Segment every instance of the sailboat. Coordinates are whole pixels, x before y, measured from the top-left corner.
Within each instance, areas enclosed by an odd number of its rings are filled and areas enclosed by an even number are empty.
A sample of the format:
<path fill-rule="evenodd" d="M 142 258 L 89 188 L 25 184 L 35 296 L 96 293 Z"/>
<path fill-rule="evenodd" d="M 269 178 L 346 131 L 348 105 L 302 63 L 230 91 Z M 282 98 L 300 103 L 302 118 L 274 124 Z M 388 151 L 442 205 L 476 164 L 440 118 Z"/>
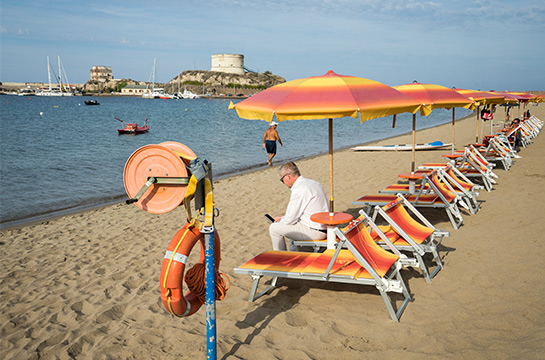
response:
<path fill-rule="evenodd" d="M 154 62 L 152 70 L 152 72 L 148 81 L 148 86 L 147 90 L 149 90 L 143 94 L 141 98 L 147 99 L 151 99 L 158 98 L 158 94 L 155 88 L 155 76 L 156 62 L 156 58 L 154 58 Z M 150 82 L 151 84 L 151 89 L 150 86 Z"/>
<path fill-rule="evenodd" d="M 69 83 L 65 72 L 60 59 L 60 56 L 58 56 L 58 65 L 59 73 L 58 77 L 59 85 L 54 87 L 52 86 L 51 77 L 51 73 L 52 69 L 50 61 L 47 55 L 47 59 L 48 81 L 49 85 L 48 89 L 41 89 L 35 93 L 38 96 L 73 96 L 73 93 L 69 89 Z M 68 91 L 63 84 L 62 80 L 62 76 L 63 72 L 66 80 L 66 84 L 68 84 Z"/>
<path fill-rule="evenodd" d="M 63 65 L 61 61 L 60 56 L 58 56 L 59 82 L 59 86 L 63 97 L 64 96 L 73 96 L 74 94 L 70 88 L 70 84 Z M 62 80 L 63 78 L 63 74 L 65 80 L 64 84 Z"/>
<path fill-rule="evenodd" d="M 165 92 L 163 88 L 156 88 L 155 85 L 155 76 L 156 62 L 156 58 L 154 58 L 154 63 L 153 67 L 152 72 L 150 75 L 150 79 L 148 81 L 148 89 L 146 89 L 150 91 L 144 93 L 141 98 L 148 99 L 171 99 L 174 97 L 173 96 Z M 150 82 L 151 84 L 151 89 L 149 86 Z"/>

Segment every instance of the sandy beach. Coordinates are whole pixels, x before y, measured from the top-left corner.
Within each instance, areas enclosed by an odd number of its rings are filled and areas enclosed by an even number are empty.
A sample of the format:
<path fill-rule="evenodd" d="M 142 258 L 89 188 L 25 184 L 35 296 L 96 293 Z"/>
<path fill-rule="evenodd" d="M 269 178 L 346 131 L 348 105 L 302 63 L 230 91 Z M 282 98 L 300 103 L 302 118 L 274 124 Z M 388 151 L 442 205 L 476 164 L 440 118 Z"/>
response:
<path fill-rule="evenodd" d="M 278 165 L 214 182 L 214 199 L 220 215 L 214 220 L 221 239 L 222 262 L 219 269 L 230 277 L 231 286 L 224 301 L 217 302 L 218 359 L 543 359 L 545 348 L 545 272 L 541 255 L 544 231 L 545 140 L 541 134 L 529 148 L 523 148 L 509 172 L 497 165 L 498 183 L 491 192 L 481 191 L 479 198 L 481 209 L 475 216 L 463 210 L 464 225 L 454 231 L 443 209 L 422 211 L 435 226 L 451 233 L 438 248 L 445 267 L 428 285 L 418 270 L 404 268 L 401 272 L 413 298 L 398 323 L 390 319 L 379 293 L 372 287 L 281 279 L 278 288 L 251 304 L 247 300 L 252 281 L 249 276 L 234 275 L 233 268 L 271 246 L 265 214 L 282 215 L 290 195 L 289 190 L 278 181 Z M 160 299 L 159 276 L 164 253 L 174 234 L 186 221 L 183 207 L 162 215 L 149 214 L 132 205 L 118 204 L 0 231 L 0 359 L 206 359 L 205 308 L 188 318 L 175 318 L 164 309 Z M 397 173 L 410 170 L 411 152 L 356 152 L 346 149 L 334 153 L 335 209 L 355 215 L 359 209 L 351 202 L 363 194 L 375 194 L 382 188 L 399 180 Z M 320 181 L 328 193 L 328 162 L 325 154 L 296 162 L 304 176 Z M 456 123 L 456 146 L 475 142 L 476 115 Z M 417 132 L 417 143 L 439 140 L 452 142 L 452 126 L 448 124 Z M 417 151 L 416 164 L 442 161 L 447 150 Z M 412 142 L 410 134 L 378 142 L 374 144 L 399 144 Z M 545 105 L 529 106 L 530 112 L 545 121 Z M 505 118 L 501 106 L 496 112 L 495 121 Z M 481 132 L 489 134 L 489 126 L 481 124 Z"/>

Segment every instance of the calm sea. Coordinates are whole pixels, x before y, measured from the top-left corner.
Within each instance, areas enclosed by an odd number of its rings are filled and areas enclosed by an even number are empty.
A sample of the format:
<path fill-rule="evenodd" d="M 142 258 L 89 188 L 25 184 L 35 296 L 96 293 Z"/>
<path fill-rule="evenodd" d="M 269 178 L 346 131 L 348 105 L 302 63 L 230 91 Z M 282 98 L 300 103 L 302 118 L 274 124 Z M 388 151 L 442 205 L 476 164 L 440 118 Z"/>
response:
<path fill-rule="evenodd" d="M 234 110 L 228 110 L 229 99 L 168 100 L 112 97 L 99 97 L 100 106 L 86 106 L 83 101 L 93 97 L 36 97 L 0 96 L 0 151 L 0 228 L 97 206 L 126 199 L 122 178 L 124 165 L 131 153 L 143 145 L 160 143 L 169 140 L 180 142 L 190 147 L 198 156 L 211 162 L 215 179 L 234 173 L 265 166 L 267 157 L 261 142 L 263 133 L 269 125 L 265 122 L 240 119 Z M 285 147 L 279 147 L 275 162 L 328 152 L 327 120 L 284 121 L 277 127 Z M 396 128 L 392 130 L 392 118 L 370 120 L 361 125 L 355 118 L 334 119 L 334 147 L 338 149 L 408 132 L 411 128 L 411 114 L 398 115 Z M 417 129 L 429 127 L 449 122 L 452 116 L 450 111 L 436 110 L 426 118 L 417 117 Z M 141 125 L 148 117 L 149 133 L 138 135 L 118 135 L 117 130 L 121 125 L 114 117 Z M 470 114 L 464 109 L 456 109 L 457 119 Z M 450 139 L 432 139 L 447 142 Z"/>

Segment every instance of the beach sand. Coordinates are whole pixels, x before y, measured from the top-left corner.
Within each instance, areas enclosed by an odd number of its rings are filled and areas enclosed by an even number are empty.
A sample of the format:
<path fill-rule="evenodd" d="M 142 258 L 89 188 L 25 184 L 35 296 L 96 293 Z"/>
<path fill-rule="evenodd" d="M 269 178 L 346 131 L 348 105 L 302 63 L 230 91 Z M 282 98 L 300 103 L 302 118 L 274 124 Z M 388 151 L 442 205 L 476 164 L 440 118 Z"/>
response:
<path fill-rule="evenodd" d="M 423 212 L 436 226 L 451 233 L 438 248 L 445 266 L 429 285 L 415 269 L 401 271 L 413 297 L 399 323 L 391 320 L 379 294 L 374 287 L 280 279 L 278 289 L 252 303 L 247 300 L 252 281 L 249 276 L 234 275 L 233 268 L 271 246 L 265 214 L 282 215 L 289 198 L 289 190 L 280 183 L 276 166 L 216 181 L 214 189 L 215 206 L 220 210 L 215 224 L 221 238 L 222 261 L 219 269 L 230 277 L 231 286 L 224 301 L 217 302 L 218 359 L 543 359 L 545 348 L 545 272 L 543 258 L 545 159 L 545 139 L 541 135 L 530 147 L 523 149 L 511 170 L 497 169 L 498 183 L 492 192 L 480 191 L 481 210 L 475 216 L 463 211 L 464 225 L 458 230 L 453 229 L 444 210 L 428 210 Z M 191 317 L 182 319 L 171 316 L 162 306 L 159 289 L 159 276 L 164 253 L 174 234 L 186 221 L 183 207 L 162 215 L 151 215 L 133 205 L 118 204 L 0 231 L 0 359 L 202 359 L 206 357 L 205 307 Z M 397 173 L 410 171 L 411 152 L 356 152 L 346 149 L 334 154 L 335 210 L 356 214 L 359 209 L 351 204 L 359 196 L 376 193 L 380 189 L 399 180 Z M 304 176 L 320 181 L 328 193 L 328 159 L 323 155 L 297 161 Z M 475 141 L 475 119 L 474 115 L 456 123 L 456 140 L 458 147 Z M 417 132 L 417 142 L 451 141 L 451 124 Z M 416 163 L 443 161 L 444 150 L 416 152 Z M 381 144 L 411 143 L 409 134 L 376 143 Z M 528 107 L 533 114 L 545 121 L 545 105 Z M 499 107 L 494 120 L 504 119 L 503 109 Z M 196 248 L 191 256 L 199 256 Z"/>

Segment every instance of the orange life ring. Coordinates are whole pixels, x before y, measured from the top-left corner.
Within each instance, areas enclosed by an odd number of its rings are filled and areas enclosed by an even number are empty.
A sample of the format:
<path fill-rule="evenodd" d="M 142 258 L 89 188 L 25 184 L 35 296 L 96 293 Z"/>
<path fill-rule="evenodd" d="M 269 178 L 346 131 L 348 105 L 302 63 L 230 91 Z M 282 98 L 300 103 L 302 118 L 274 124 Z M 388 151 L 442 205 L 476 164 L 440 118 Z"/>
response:
<path fill-rule="evenodd" d="M 169 245 L 163 261 L 160 278 L 161 299 L 165 308 L 171 313 L 179 317 L 187 317 L 197 312 L 203 303 L 194 293 L 189 290 L 185 296 L 183 294 L 183 285 L 185 266 L 188 257 L 195 244 L 200 240 L 201 250 L 199 263 L 204 264 L 205 259 L 204 236 L 197 228 L 187 222 L 174 236 Z M 219 267 L 220 259 L 220 239 L 217 231 L 214 232 L 215 254 L 215 261 L 216 271 Z"/>

